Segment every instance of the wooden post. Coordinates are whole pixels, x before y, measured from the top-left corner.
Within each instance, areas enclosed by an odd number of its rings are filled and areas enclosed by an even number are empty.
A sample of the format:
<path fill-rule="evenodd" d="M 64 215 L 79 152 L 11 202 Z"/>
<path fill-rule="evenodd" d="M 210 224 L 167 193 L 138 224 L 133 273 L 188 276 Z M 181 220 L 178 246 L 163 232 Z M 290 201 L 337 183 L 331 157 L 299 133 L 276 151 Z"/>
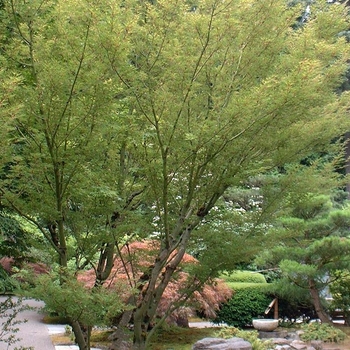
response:
<path fill-rule="evenodd" d="M 274 309 L 274 319 L 279 319 L 279 315 L 278 304 L 278 298 L 275 298 Z"/>
<path fill-rule="evenodd" d="M 279 318 L 278 314 L 279 316 L 278 303 L 278 298 L 275 298 L 269 305 L 265 311 L 265 314 L 268 314 L 273 306 L 274 309 L 274 319 L 279 319 Z"/>

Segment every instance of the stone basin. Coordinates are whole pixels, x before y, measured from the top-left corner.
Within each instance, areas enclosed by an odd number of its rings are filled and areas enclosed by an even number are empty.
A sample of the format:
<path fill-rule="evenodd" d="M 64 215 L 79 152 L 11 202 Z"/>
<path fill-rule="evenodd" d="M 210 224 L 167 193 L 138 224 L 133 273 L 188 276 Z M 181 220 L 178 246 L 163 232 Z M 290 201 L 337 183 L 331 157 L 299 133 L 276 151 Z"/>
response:
<path fill-rule="evenodd" d="M 265 332 L 269 331 L 273 331 L 278 327 L 278 323 L 279 323 L 278 319 L 253 319 L 252 323 L 254 328 L 259 331 L 263 331 Z"/>

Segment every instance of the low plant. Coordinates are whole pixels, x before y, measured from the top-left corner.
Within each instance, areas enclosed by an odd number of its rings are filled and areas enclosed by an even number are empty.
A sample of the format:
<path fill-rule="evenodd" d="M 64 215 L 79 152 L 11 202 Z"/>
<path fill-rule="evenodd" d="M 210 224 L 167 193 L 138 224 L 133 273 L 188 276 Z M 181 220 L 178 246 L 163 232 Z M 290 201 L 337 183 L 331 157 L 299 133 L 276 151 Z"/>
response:
<path fill-rule="evenodd" d="M 325 342 L 338 342 L 342 341 L 346 338 L 346 334 L 342 331 L 328 324 L 322 324 L 318 322 L 313 322 L 302 326 L 302 330 L 304 331 L 300 336 L 301 340 L 306 341 L 317 340 L 321 340 Z"/>
<path fill-rule="evenodd" d="M 233 327 L 224 327 L 214 335 L 217 337 L 226 339 L 234 337 L 238 337 L 243 339 L 249 342 L 252 346 L 252 350 L 267 350 L 271 349 L 272 345 L 272 342 L 268 340 L 262 340 L 258 338 L 258 332 L 256 331 L 246 331 Z"/>
<path fill-rule="evenodd" d="M 65 330 L 64 334 L 68 336 L 71 336 L 72 332 L 72 330 L 71 326 L 67 325 L 65 325 Z"/>

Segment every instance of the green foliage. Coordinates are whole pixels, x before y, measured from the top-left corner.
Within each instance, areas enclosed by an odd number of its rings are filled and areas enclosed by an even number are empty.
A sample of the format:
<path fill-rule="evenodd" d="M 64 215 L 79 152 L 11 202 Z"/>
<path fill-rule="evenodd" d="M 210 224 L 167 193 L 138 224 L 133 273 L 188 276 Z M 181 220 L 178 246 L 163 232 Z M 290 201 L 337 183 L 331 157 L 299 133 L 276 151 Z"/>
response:
<path fill-rule="evenodd" d="M 0 174 L 1 202 L 35 224 L 59 256 L 61 266 L 66 267 L 73 256 L 78 268 L 94 263 L 97 252 L 101 251 L 101 260 L 111 252 L 104 249 L 137 236 L 144 237 L 153 233 L 160 247 L 155 263 L 144 275 L 152 279 L 136 298 L 140 302 L 134 313 L 135 330 L 140 337 L 150 324 L 140 326 L 140 322 L 152 322 L 161 296 L 197 228 L 203 229 L 193 242 L 206 260 L 209 275 L 237 262 L 245 261 L 260 249 L 255 238 L 267 239 L 265 225 L 238 213 L 229 222 L 208 216 L 228 188 L 239 187 L 247 178 L 304 158 L 313 152 L 328 150 L 330 141 L 350 129 L 348 96 L 334 94 L 348 66 L 350 47 L 335 34 L 348 28 L 347 18 L 338 5 L 327 11 L 318 10 L 302 30 L 290 30 L 300 10 L 286 6 L 286 0 L 226 1 L 198 0 L 196 8 L 183 2 L 165 0 L 149 1 L 124 0 L 122 6 L 114 0 L 95 1 L 77 0 L 67 1 L 15 0 L 4 3 L 0 25 L 4 71 L 20 77 L 22 82 L 12 95 L 5 88 L 3 100 L 14 110 L 23 101 L 21 113 L 7 113 L 5 133 L 1 131 L 1 141 L 6 159 L 2 159 Z M 76 305 L 69 303 L 60 312 L 71 315 L 79 311 L 82 304 L 92 305 L 91 297 L 74 282 L 68 281 L 50 292 L 50 298 L 64 304 L 63 289 Z M 76 288 L 84 303 L 80 303 L 68 288 Z M 247 208 L 259 213 L 259 206 L 249 202 Z M 83 320 L 91 322 L 89 315 L 83 313 Z M 298 183 L 289 181 L 284 189 Z M 242 192 L 238 199 L 247 199 Z"/>
<path fill-rule="evenodd" d="M 0 210 L 0 257 L 4 256 L 8 257 L 12 257 L 16 259 L 23 259 L 24 255 L 29 252 L 29 245 L 28 238 L 26 235 L 26 233 L 16 218 L 7 214 Z"/>
<path fill-rule="evenodd" d="M 18 289 L 19 285 L 18 281 L 17 281 L 7 274 L 7 273 L 0 265 L 0 294 L 4 294 L 13 292 L 14 290 Z"/>
<path fill-rule="evenodd" d="M 234 272 L 228 275 L 223 273 L 220 277 L 224 279 L 227 282 L 232 282 L 253 283 L 266 283 L 265 276 L 260 273 L 259 273 L 252 271 L 234 271 Z"/>
<path fill-rule="evenodd" d="M 267 340 L 262 340 L 257 336 L 259 336 L 258 331 L 244 331 L 234 327 L 224 327 L 214 334 L 216 335 L 214 336 L 227 339 L 233 337 L 239 337 L 249 342 L 252 346 L 252 350 L 267 350 L 271 349 L 272 343 L 271 341 Z"/>
<path fill-rule="evenodd" d="M 214 321 L 216 323 L 225 323 L 231 326 L 240 327 L 244 327 L 251 324 L 253 318 L 261 317 L 271 301 L 271 299 L 259 286 L 254 288 L 249 288 L 239 289 L 235 291 L 233 296 L 229 301 L 222 305 Z"/>
<path fill-rule="evenodd" d="M 268 291 L 270 290 L 271 285 L 266 283 L 262 284 L 263 283 L 251 283 L 245 282 L 247 283 L 239 282 L 226 282 L 229 287 L 233 290 L 245 289 L 249 288 L 253 288 L 257 287 L 261 290 Z"/>
<path fill-rule="evenodd" d="M 38 227 L 44 237 L 60 257 L 64 266 L 72 255 L 84 264 L 90 261 L 98 249 L 99 238 L 91 233 L 98 231 L 102 240 L 106 242 L 109 232 L 106 228 L 106 216 L 115 210 L 118 193 L 114 187 L 117 173 L 113 162 L 106 163 L 114 149 L 118 148 L 122 135 L 118 134 L 118 141 L 114 142 L 119 115 L 124 111 L 121 107 L 116 116 L 117 101 L 114 96 L 119 89 L 109 70 L 108 65 L 102 58 L 101 42 L 105 29 L 101 21 L 93 21 L 94 16 L 101 16 L 101 7 L 90 5 L 83 1 L 63 2 L 34 0 L 29 4 L 18 1 L 5 4 L 0 25 L 8 35 L 3 41 L 4 63 L 9 71 L 22 76 L 23 82 L 16 91 L 16 100 L 25 101 L 20 112 L 10 118 L 5 150 L 12 156 L 9 161 L 3 160 L 0 165 L 1 187 L 8 200 L 7 205 Z M 74 242 L 74 247 L 66 257 L 67 240 L 71 237 Z M 105 171 L 106 165 L 110 171 Z"/>
<path fill-rule="evenodd" d="M 271 294 L 277 297 L 278 299 L 279 318 L 281 318 L 285 325 L 292 325 L 298 320 L 302 319 L 306 322 L 312 319 L 317 318 L 313 304 L 309 293 L 305 293 L 305 288 L 300 287 L 295 284 L 291 284 L 288 278 L 281 277 L 276 279 L 273 283 L 269 284 Z"/>
<path fill-rule="evenodd" d="M 346 335 L 344 332 L 328 324 L 324 324 L 317 322 L 313 322 L 302 326 L 302 330 L 305 331 L 299 336 L 303 341 L 320 340 L 327 342 L 339 342 L 345 339 Z"/>
<path fill-rule="evenodd" d="M 350 275 L 349 270 L 344 270 L 340 271 L 335 271 L 332 277 L 333 281 L 330 285 L 330 291 L 332 295 L 332 300 L 330 304 L 330 308 L 332 311 L 339 310 L 343 313 L 346 323 L 349 324 L 350 320 Z"/>
<path fill-rule="evenodd" d="M 72 277 L 65 276 L 64 282 L 59 282 L 57 274 L 39 276 L 36 282 L 36 287 L 30 290 L 29 294 L 34 297 L 44 301 L 46 309 L 72 321 L 77 321 L 86 326 L 103 325 L 109 324 L 111 319 L 120 313 L 123 309 L 123 305 L 119 293 L 112 289 L 108 290 L 104 287 L 89 289 Z"/>
<path fill-rule="evenodd" d="M 292 297 L 296 310 L 308 309 L 309 301 L 305 299 L 305 290 L 309 290 L 312 295 L 312 300 L 317 311 L 317 317 L 324 322 L 328 319 L 327 306 L 322 299 L 322 292 L 331 281 L 330 276 L 339 269 L 347 269 L 349 265 L 347 258 L 350 252 L 350 241 L 348 237 L 349 217 L 349 207 L 346 203 L 341 208 L 332 201 L 332 192 L 328 188 L 328 196 L 323 192 L 324 188 L 315 188 L 312 192 L 303 193 L 296 189 L 286 195 L 287 203 L 284 213 L 274 226 L 269 233 L 275 240 L 274 246 L 262 252 L 256 262 L 261 266 L 269 268 L 279 267 L 281 274 L 280 290 L 275 289 L 277 295 L 281 295 L 287 300 Z M 320 173 L 315 172 L 313 178 L 324 177 Z"/>

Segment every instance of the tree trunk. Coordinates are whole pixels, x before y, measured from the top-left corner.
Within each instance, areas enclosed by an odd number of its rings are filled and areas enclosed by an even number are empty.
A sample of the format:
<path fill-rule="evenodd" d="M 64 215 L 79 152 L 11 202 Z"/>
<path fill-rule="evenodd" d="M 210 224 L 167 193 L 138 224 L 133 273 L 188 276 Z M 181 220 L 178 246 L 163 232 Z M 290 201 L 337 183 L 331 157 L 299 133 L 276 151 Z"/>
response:
<path fill-rule="evenodd" d="M 81 325 L 78 321 L 75 321 L 71 320 L 70 322 L 75 338 L 75 340 L 79 348 L 79 350 L 90 350 L 91 327 L 92 326 L 85 327 Z"/>
<path fill-rule="evenodd" d="M 146 350 L 147 344 L 147 329 L 146 329 L 140 334 L 136 334 L 136 332 L 134 332 L 134 337 L 133 341 L 132 350 Z M 142 328 L 143 330 L 146 326 L 147 327 L 143 321 L 142 323 Z"/>
<path fill-rule="evenodd" d="M 134 332 L 132 350 L 145 350 L 148 342 L 148 332 L 155 317 L 157 308 L 164 291 L 170 280 L 176 268 L 181 261 L 185 251 L 184 247 L 179 247 L 177 252 L 173 256 L 171 261 L 167 264 L 170 254 L 174 252 L 174 249 L 163 248 L 159 252 L 153 265 L 141 276 L 139 280 L 141 288 L 140 287 L 139 292 L 142 297 L 136 306 L 134 301 L 135 309 L 124 312 L 121 320 L 118 325 L 118 330 L 109 338 L 112 339 L 112 344 L 109 350 L 120 349 L 119 345 L 123 342 L 123 336 L 120 332 L 130 320 L 133 317 Z M 146 285 L 143 284 L 147 281 Z"/>
<path fill-rule="evenodd" d="M 349 175 L 350 173 L 350 132 L 349 132 L 345 134 L 346 145 L 345 152 L 345 169 L 346 175 Z M 348 194 L 348 199 L 350 199 L 350 182 L 348 181 L 346 185 L 346 189 Z"/>
<path fill-rule="evenodd" d="M 318 290 L 316 286 L 315 280 L 311 279 L 309 279 L 309 289 L 311 297 L 316 313 L 318 317 L 321 321 L 322 323 L 326 323 L 331 324 L 332 322 L 328 314 L 324 309 L 321 302 Z"/>
<path fill-rule="evenodd" d="M 189 235 L 191 231 L 190 226 L 182 235 L 180 245 L 161 249 L 154 263 L 147 274 L 147 279 L 148 283 L 144 290 L 142 290 L 142 299 L 139 303 L 133 314 L 134 328 L 134 350 L 144 350 L 146 347 L 149 340 L 148 332 L 156 315 L 157 308 L 165 289 L 169 282 L 174 272 L 182 260 Z M 168 260 L 171 254 L 173 254 L 171 260 Z"/>
<path fill-rule="evenodd" d="M 127 343 L 130 343 L 130 347 L 131 347 L 131 343 L 129 337 L 126 332 L 126 328 L 129 323 L 131 319 L 133 314 L 133 310 L 126 310 L 123 314 L 119 322 L 118 321 L 118 326 L 117 330 L 112 333 L 109 337 L 108 339 L 112 341 L 109 350 L 120 350 L 125 348 Z"/>
<path fill-rule="evenodd" d="M 99 287 L 103 285 L 103 284 L 109 276 L 113 267 L 114 259 L 114 243 L 106 243 L 104 244 L 103 244 L 100 250 L 100 255 L 98 265 L 96 271 L 96 278 L 94 287 Z"/>

